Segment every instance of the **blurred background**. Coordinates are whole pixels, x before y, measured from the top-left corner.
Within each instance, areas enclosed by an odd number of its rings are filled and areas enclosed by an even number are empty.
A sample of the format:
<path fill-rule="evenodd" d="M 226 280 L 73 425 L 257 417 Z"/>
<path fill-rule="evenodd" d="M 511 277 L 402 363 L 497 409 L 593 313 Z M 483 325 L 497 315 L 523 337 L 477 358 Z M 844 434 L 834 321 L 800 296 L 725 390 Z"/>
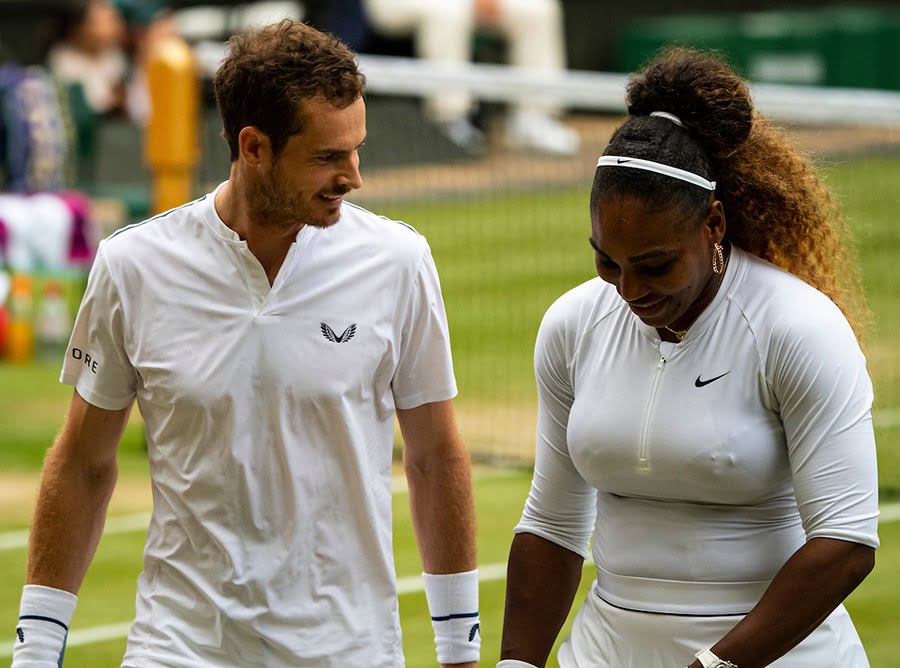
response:
<path fill-rule="evenodd" d="M 760 0 L 602 3 L 591 0 L 509 0 L 507 17 L 478 1 L 475 17 L 460 21 L 457 3 L 423 2 L 423 15 L 397 15 L 384 0 L 312 0 L 281 2 L 122 0 L 0 0 L 0 574 L 0 621 L 6 618 L 10 643 L 0 634 L 0 662 L 9 656 L 24 569 L 27 530 L 40 463 L 63 418 L 72 390 L 57 383 L 61 358 L 98 241 L 113 231 L 208 192 L 229 175 L 228 157 L 210 83 L 230 33 L 289 16 L 335 33 L 357 50 L 368 81 L 368 140 L 362 151 L 363 188 L 350 198 L 364 207 L 411 224 L 428 238 L 441 274 L 460 389 L 458 419 L 476 464 L 485 666 L 498 656 L 506 552 L 529 485 L 536 395 L 531 372 L 532 347 L 541 316 L 556 297 L 595 274 L 589 235 L 588 194 L 597 157 L 623 115 L 624 78 L 662 47 L 674 43 L 717 50 L 750 80 L 755 103 L 811 154 L 842 204 L 856 234 L 865 287 L 877 320 L 865 344 L 876 389 L 875 423 L 879 452 L 882 543 L 876 570 L 848 602 L 874 667 L 900 666 L 896 600 L 900 600 L 900 357 L 895 333 L 900 321 L 900 13 L 897 3 Z M 85 584 L 70 637 L 65 666 L 117 666 L 124 648 L 150 500 L 141 422 L 137 410 L 120 449 L 120 481 L 97 558 Z M 434 665 L 433 647 L 401 480 L 395 499 L 397 565 L 407 660 L 414 667 Z"/>

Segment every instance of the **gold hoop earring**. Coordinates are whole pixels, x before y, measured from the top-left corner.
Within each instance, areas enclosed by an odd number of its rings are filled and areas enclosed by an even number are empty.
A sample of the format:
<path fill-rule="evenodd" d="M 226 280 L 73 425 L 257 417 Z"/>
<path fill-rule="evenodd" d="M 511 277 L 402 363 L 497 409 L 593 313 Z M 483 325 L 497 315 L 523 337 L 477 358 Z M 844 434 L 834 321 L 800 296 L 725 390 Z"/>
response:
<path fill-rule="evenodd" d="M 714 274 L 720 274 L 724 271 L 725 263 L 723 247 L 720 243 L 715 242 L 712 257 L 712 269 Z"/>

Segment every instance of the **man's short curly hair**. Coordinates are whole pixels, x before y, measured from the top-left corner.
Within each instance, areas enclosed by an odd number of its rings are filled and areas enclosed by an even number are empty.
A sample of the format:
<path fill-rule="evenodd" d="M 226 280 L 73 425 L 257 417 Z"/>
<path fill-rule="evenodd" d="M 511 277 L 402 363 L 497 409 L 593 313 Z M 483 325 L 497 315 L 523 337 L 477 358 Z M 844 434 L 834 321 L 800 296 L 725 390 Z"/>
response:
<path fill-rule="evenodd" d="M 303 117 L 302 100 L 307 99 L 325 99 L 340 109 L 348 106 L 365 94 L 365 77 L 358 69 L 354 53 L 337 38 L 298 21 L 287 19 L 280 22 L 233 36 L 228 43 L 228 54 L 215 75 L 214 84 L 216 98 L 223 124 L 223 135 L 228 143 L 232 162 L 239 156 L 238 135 L 245 126 L 256 126 L 269 137 L 275 156 L 282 150 L 290 137 L 303 131 Z"/>

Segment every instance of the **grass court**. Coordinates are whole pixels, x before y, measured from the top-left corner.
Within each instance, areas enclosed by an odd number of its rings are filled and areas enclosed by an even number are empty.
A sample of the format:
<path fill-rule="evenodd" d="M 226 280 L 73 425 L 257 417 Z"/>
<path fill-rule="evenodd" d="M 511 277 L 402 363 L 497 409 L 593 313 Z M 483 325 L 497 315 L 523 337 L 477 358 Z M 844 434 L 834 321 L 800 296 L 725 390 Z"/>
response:
<path fill-rule="evenodd" d="M 429 239 L 441 276 L 450 323 L 460 396 L 456 403 L 461 429 L 478 460 L 527 460 L 533 446 L 534 389 L 531 374 L 532 344 L 542 313 L 559 294 L 594 275 L 589 245 L 588 190 L 584 187 L 378 207 L 378 212 L 411 223 Z M 900 350 L 895 343 L 900 320 L 900 228 L 896 223 L 896 191 L 900 181 L 900 158 L 870 157 L 831 162 L 826 168 L 827 179 L 844 204 L 857 234 L 866 289 L 878 322 L 866 345 L 876 392 L 875 424 L 879 453 L 880 492 L 883 510 L 876 570 L 846 602 L 875 668 L 900 668 L 900 638 L 897 633 L 897 603 L 900 599 Z M 28 524 L 37 474 L 45 451 L 60 424 L 72 389 L 57 384 L 57 367 L 36 365 L 27 367 L 0 366 L 0 611 L 8 632 L 0 646 L 0 661 L 9 660 L 26 558 L 22 534 Z M 79 597 L 65 667 L 111 668 L 118 666 L 125 647 L 124 630 L 134 613 L 134 582 L 141 569 L 143 538 L 139 515 L 151 509 L 140 423 L 136 415 L 120 447 L 120 483 L 113 500 L 107 527 L 123 529 L 105 534 Z M 512 533 L 529 487 L 530 474 L 526 469 L 480 465 L 476 469 L 480 567 L 486 576 L 481 585 L 482 666 L 492 666 L 498 657 L 504 593 L 504 567 Z M 421 570 L 413 538 L 406 494 L 401 490 L 394 495 L 396 567 L 403 591 L 400 601 L 406 659 L 411 668 L 435 665 L 431 628 L 424 597 L 415 580 Z M 576 607 L 590 581 L 590 568 L 586 568 Z"/>

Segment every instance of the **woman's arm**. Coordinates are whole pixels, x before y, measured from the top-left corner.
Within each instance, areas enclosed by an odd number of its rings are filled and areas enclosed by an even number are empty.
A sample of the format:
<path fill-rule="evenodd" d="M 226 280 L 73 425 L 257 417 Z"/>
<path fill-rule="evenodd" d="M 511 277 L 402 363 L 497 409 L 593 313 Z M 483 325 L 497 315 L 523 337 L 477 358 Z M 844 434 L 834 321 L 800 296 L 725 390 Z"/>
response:
<path fill-rule="evenodd" d="M 789 651 L 814 630 L 863 580 L 874 567 L 874 548 L 857 543 L 824 538 L 814 538 L 797 551 L 778 572 L 766 592 L 752 611 L 711 649 L 718 657 L 732 662 L 740 668 L 754 668 L 766 666 Z M 699 661 L 695 661 L 689 668 L 701 668 Z"/>
<path fill-rule="evenodd" d="M 508 562 L 506 600 L 500 659 L 513 658 L 539 666 L 544 665 L 560 630 L 568 614 L 579 585 L 584 561 L 582 556 L 536 535 L 520 532 L 513 541 Z"/>
<path fill-rule="evenodd" d="M 596 491 L 577 471 L 568 452 L 567 427 L 574 396 L 569 370 L 570 348 L 566 335 L 566 311 L 556 304 L 547 312 L 539 331 L 535 349 L 535 374 L 538 391 L 538 411 L 535 464 L 531 489 L 511 547 L 508 566 L 507 594 L 501 652 L 501 659 L 515 659 L 543 667 L 568 613 L 579 584 L 596 512 Z"/>
<path fill-rule="evenodd" d="M 711 649 L 718 656 L 744 668 L 766 666 L 802 641 L 857 587 L 874 567 L 874 551 L 877 546 L 878 486 L 874 436 L 871 417 L 872 389 L 864 358 L 848 324 L 834 305 L 822 299 L 820 304 L 810 300 L 805 310 L 782 319 L 773 334 L 767 350 L 767 376 L 781 417 L 797 505 L 808 541 L 784 563 L 755 608 Z"/>

